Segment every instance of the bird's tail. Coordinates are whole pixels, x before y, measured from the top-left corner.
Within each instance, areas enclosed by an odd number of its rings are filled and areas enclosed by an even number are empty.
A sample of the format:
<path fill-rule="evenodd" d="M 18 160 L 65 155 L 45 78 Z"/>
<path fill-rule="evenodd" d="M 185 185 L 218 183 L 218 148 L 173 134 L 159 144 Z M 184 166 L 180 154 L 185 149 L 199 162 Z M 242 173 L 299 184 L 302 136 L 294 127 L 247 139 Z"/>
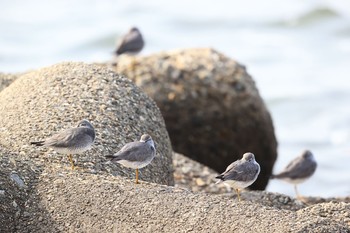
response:
<path fill-rule="evenodd" d="M 215 184 L 218 184 L 222 182 L 223 180 L 223 175 L 222 174 L 217 176 L 214 178 L 219 179 Z"/>
<path fill-rule="evenodd" d="M 112 162 L 116 162 L 120 160 L 121 159 L 117 157 L 119 156 L 111 155 L 107 155 L 104 157 L 111 159 Z"/>
<path fill-rule="evenodd" d="M 31 145 L 39 146 L 43 146 L 45 141 L 40 141 L 36 142 L 31 142 Z"/>

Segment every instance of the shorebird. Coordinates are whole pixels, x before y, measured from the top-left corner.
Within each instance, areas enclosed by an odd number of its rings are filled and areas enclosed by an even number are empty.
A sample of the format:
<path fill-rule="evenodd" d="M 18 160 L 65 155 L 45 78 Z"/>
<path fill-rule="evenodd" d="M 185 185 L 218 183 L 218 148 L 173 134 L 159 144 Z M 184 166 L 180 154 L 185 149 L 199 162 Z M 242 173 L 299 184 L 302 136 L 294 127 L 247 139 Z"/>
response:
<path fill-rule="evenodd" d="M 118 42 L 117 47 L 115 54 L 118 56 L 122 54 L 129 54 L 134 55 L 138 53 L 143 49 L 144 45 L 144 41 L 141 33 L 138 28 L 134 27 L 132 27 L 128 32 L 128 33 L 123 36 Z"/>
<path fill-rule="evenodd" d="M 142 134 L 140 141 L 128 143 L 121 148 L 116 154 L 106 156 L 107 158 L 111 158 L 111 162 L 120 164 L 126 167 L 131 168 L 136 170 L 136 179 L 135 183 L 138 184 L 138 169 L 142 168 L 148 165 L 154 158 L 156 153 L 154 141 L 152 140 L 151 136 L 147 134 Z"/>
<path fill-rule="evenodd" d="M 298 194 L 297 185 L 303 182 L 307 179 L 311 177 L 314 173 L 316 169 L 317 165 L 317 163 L 313 155 L 309 150 L 305 150 L 301 155 L 297 157 L 288 164 L 283 171 L 276 175 L 272 175 L 270 179 L 280 179 L 289 183 L 294 184 L 294 188 L 298 199 L 302 197 Z"/>
<path fill-rule="evenodd" d="M 239 202 L 241 201 L 240 194 L 240 190 L 249 186 L 254 183 L 258 176 L 260 172 L 260 165 L 256 161 L 253 153 L 248 152 L 243 155 L 243 158 L 232 163 L 228 166 L 225 172 L 224 172 L 215 178 L 220 180 L 215 183 L 219 183 L 224 182 L 226 183 L 234 188 L 237 194 Z"/>
<path fill-rule="evenodd" d="M 32 145 L 40 146 L 49 147 L 53 149 L 59 153 L 67 154 L 73 171 L 75 168 L 72 156 L 74 154 L 79 154 L 91 148 L 95 138 L 95 132 L 94 128 L 89 121 L 84 119 L 78 123 L 77 127 L 73 128 L 67 129 L 52 136 L 44 140 L 35 142 L 31 142 Z"/>
<path fill-rule="evenodd" d="M 117 66 L 118 64 L 118 56 L 123 55 L 121 54 L 135 55 L 139 53 L 143 48 L 144 46 L 144 42 L 143 37 L 141 33 L 138 28 L 134 27 L 132 27 L 128 32 L 128 33 L 123 36 L 117 43 L 117 48 L 115 51 L 117 58 L 113 65 Z M 133 57 L 130 66 L 131 71 L 135 71 L 136 61 L 135 62 L 135 57 Z"/>

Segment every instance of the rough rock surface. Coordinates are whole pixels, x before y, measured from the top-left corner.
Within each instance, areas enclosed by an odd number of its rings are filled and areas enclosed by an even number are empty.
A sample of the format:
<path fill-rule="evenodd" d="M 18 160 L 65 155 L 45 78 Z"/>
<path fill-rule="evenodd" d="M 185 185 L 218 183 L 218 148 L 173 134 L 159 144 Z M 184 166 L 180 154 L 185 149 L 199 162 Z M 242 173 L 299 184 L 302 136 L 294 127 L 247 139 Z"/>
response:
<path fill-rule="evenodd" d="M 58 154 L 49 149 L 30 146 L 28 142 L 43 139 L 59 131 L 76 125 L 78 121 L 85 118 L 91 121 L 96 131 L 97 137 L 92 149 L 80 155 L 74 155 L 78 166 L 91 172 L 96 172 L 102 170 L 118 175 L 134 177 L 134 170 L 111 164 L 105 157 L 116 152 L 127 142 L 138 140 L 143 133 L 149 133 L 154 139 L 157 149 L 157 155 L 150 165 L 140 171 L 140 179 L 162 184 L 173 185 L 172 152 L 170 141 L 160 112 L 155 103 L 128 79 L 118 75 L 112 71 L 97 66 L 80 63 L 62 63 L 25 74 L 12 83 L 9 87 L 0 92 L 0 146 L 18 154 L 16 159 L 35 161 L 35 169 L 42 170 L 45 166 L 54 164 L 58 170 L 69 169 L 66 155 Z"/>
<path fill-rule="evenodd" d="M 271 117 L 257 89 L 253 80 L 244 67 L 235 61 L 212 49 L 190 49 L 159 53 L 143 57 L 121 57 L 115 69 L 119 73 L 123 73 L 130 78 L 145 92 L 156 101 L 162 113 L 175 151 L 186 155 L 214 169 L 218 172 L 223 172 L 230 163 L 241 158 L 244 153 L 249 151 L 254 153 L 262 168 L 257 181 L 251 187 L 255 189 L 265 189 L 277 155 L 277 144 Z"/>
<path fill-rule="evenodd" d="M 4 184 L 13 188 L 20 183 L 16 183 L 8 178 L 16 169 L 18 176 L 25 186 L 16 188 L 23 193 L 5 190 L 5 197 L 11 200 L 7 205 L 14 214 L 12 222 L 4 222 L 4 218 L 0 219 L 0 232 L 72 232 L 350 232 L 350 226 L 348 211 L 350 204 L 340 203 L 319 204 L 309 207 L 292 210 L 283 206 L 292 204 L 284 196 L 263 192 L 250 192 L 257 198 L 240 202 L 230 196 L 222 195 L 210 195 L 202 193 L 193 193 L 184 189 L 144 182 L 138 185 L 134 184 L 133 180 L 113 176 L 104 172 L 93 174 L 82 171 L 58 170 L 53 164 L 46 166 L 40 171 L 31 171 L 32 161 L 13 160 L 5 164 L 2 174 L 7 178 Z"/>
<path fill-rule="evenodd" d="M 12 83 L 19 75 L 13 74 L 0 73 L 0 91 L 1 91 Z"/>
<path fill-rule="evenodd" d="M 217 179 L 214 178 L 219 174 L 217 172 L 210 168 L 181 154 L 174 152 L 173 157 L 174 177 L 175 187 L 184 188 L 189 190 L 193 192 L 198 192 L 216 194 L 230 193 L 232 190 L 228 187 L 223 184 L 216 184 Z"/>
<path fill-rule="evenodd" d="M 336 202 L 341 202 L 350 203 L 350 196 L 345 196 L 347 197 L 330 197 L 326 198 L 320 197 L 308 197 L 306 198 L 306 202 L 309 204 L 317 204 L 321 203 Z"/>
<path fill-rule="evenodd" d="M 17 168 L 16 161 L 12 158 L 17 155 L 6 150 L 0 146 L 0 232 L 14 232 L 17 221 L 20 217 L 21 213 L 25 207 L 25 202 L 28 198 L 28 194 L 26 190 L 27 186 L 23 184 L 23 179 L 26 179 L 29 168 L 27 166 L 21 174 L 22 184 L 19 180 L 18 185 L 16 182 Z M 12 159 L 12 163 L 10 159 Z"/>

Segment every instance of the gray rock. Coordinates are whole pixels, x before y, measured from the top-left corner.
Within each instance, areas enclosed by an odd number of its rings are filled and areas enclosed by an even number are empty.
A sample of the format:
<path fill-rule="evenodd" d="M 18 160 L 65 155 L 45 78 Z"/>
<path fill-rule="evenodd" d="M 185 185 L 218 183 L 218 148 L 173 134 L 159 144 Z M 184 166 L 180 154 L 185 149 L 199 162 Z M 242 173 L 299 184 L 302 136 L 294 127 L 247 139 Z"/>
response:
<path fill-rule="evenodd" d="M 11 174 L 10 175 L 10 179 L 14 181 L 19 187 L 20 188 L 25 188 L 26 186 L 24 182 L 18 174 L 14 173 L 13 173 Z"/>
<path fill-rule="evenodd" d="M 35 168 L 40 170 L 49 165 L 53 171 L 68 168 L 68 160 L 66 155 L 58 154 L 47 148 L 38 148 L 29 145 L 30 141 L 41 140 L 61 130 L 74 126 L 80 120 L 85 118 L 91 121 L 96 131 L 97 137 L 92 149 L 80 155 L 73 156 L 78 166 L 85 170 L 104 171 L 132 178 L 136 173 L 132 170 L 111 164 L 105 157 L 118 151 L 125 143 L 139 139 L 143 133 L 149 133 L 155 141 L 157 148 L 157 155 L 150 165 L 141 170 L 140 179 L 163 184 L 173 185 L 172 163 L 172 151 L 170 142 L 161 113 L 154 102 L 128 79 L 118 75 L 112 71 L 97 66 L 80 63 L 64 63 L 30 72 L 20 77 L 7 88 L 0 92 L 0 145 L 11 151 L 19 151 L 18 159 L 35 161 Z"/>
<path fill-rule="evenodd" d="M 156 101 L 164 117 L 174 150 L 206 165 L 220 173 L 224 171 L 231 162 L 241 158 L 244 153 L 249 151 L 254 153 L 261 166 L 261 172 L 256 182 L 252 185 L 252 189 L 265 189 L 270 177 L 277 154 L 277 144 L 271 117 L 257 89 L 253 79 L 247 72 L 244 66 L 212 49 L 203 49 L 188 49 L 154 54 L 149 56 L 132 58 L 128 57 L 119 58 L 116 68 L 117 72 L 124 73 L 131 79 L 145 92 Z"/>

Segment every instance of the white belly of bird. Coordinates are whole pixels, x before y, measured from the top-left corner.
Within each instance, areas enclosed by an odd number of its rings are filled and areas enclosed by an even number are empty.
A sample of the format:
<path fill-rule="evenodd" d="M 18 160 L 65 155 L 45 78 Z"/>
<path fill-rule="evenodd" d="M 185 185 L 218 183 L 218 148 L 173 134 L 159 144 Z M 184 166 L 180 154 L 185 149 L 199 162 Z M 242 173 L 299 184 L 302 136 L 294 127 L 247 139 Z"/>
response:
<path fill-rule="evenodd" d="M 86 150 L 90 149 L 91 146 L 87 146 L 89 147 L 83 147 L 71 148 L 55 147 L 51 147 L 57 152 L 63 154 L 80 154 L 86 151 Z"/>
<path fill-rule="evenodd" d="M 227 180 L 223 182 L 229 185 L 235 189 L 243 189 L 249 186 L 253 183 L 254 183 L 255 180 L 254 180 L 247 182 L 237 181 L 231 180 Z"/>
<path fill-rule="evenodd" d="M 297 179 L 283 178 L 282 180 L 289 183 L 294 184 L 299 184 L 305 181 L 307 178 Z"/>
<path fill-rule="evenodd" d="M 142 168 L 148 165 L 152 160 L 140 161 L 133 161 L 133 162 L 125 160 L 119 160 L 118 163 L 122 164 L 124 166 L 129 168 L 136 169 Z"/>

